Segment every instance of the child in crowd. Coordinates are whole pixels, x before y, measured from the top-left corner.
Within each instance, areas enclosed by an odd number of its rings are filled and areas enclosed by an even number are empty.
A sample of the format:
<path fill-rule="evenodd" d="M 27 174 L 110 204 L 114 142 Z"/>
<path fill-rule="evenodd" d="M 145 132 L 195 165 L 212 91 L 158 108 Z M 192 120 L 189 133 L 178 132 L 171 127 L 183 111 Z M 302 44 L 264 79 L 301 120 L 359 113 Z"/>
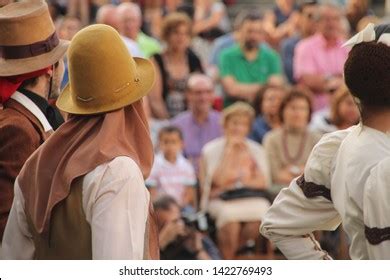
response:
<path fill-rule="evenodd" d="M 194 206 L 194 188 L 197 182 L 196 179 L 195 172 L 190 162 L 182 155 L 183 145 L 183 138 L 181 130 L 173 126 L 167 126 L 160 130 L 158 139 L 160 152 L 156 156 L 150 176 L 146 181 L 146 184 L 150 191 L 153 202 L 158 197 L 165 194 L 172 196 L 179 204 L 183 209 L 187 206 Z"/>

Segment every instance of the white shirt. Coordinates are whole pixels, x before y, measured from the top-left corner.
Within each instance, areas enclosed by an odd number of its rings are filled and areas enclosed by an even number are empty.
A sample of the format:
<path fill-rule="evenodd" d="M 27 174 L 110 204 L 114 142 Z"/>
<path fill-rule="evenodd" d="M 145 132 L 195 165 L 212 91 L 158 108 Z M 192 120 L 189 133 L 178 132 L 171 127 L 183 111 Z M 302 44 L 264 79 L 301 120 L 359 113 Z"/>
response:
<path fill-rule="evenodd" d="M 332 185 L 331 178 L 335 170 L 336 158 L 340 145 L 345 138 L 355 127 L 350 129 L 338 131 L 325 135 L 316 145 L 313 149 L 305 166 L 304 177 L 306 182 L 310 182 L 323 187 L 322 190 L 327 190 L 331 193 L 332 201 L 323 196 L 319 196 L 311 198 L 307 198 L 301 187 L 297 183 L 297 178 L 293 180 L 288 188 L 282 189 L 263 219 L 261 229 L 261 233 L 272 241 L 282 252 L 289 259 L 331 259 L 327 252 L 323 251 L 318 243 L 313 237 L 312 232 L 320 230 L 334 230 L 341 224 L 341 218 L 338 211 L 343 212 L 343 204 L 333 197 L 343 196 L 342 189 Z"/>
<path fill-rule="evenodd" d="M 313 198 L 307 198 L 295 179 L 291 184 L 289 188 L 282 190 L 271 207 L 264 220 L 261 229 L 262 234 L 270 238 L 289 259 L 321 259 L 329 257 L 321 249 L 311 235 L 314 230 L 335 230 L 342 220 L 343 226 L 351 240 L 350 255 L 352 259 L 390 259 L 389 241 L 385 241 L 378 245 L 373 246 L 368 243 L 364 232 L 365 226 L 386 228 L 390 226 L 389 211 L 388 198 L 385 186 L 387 175 L 385 166 L 390 166 L 390 136 L 374 129 L 359 125 L 347 130 L 335 132 L 324 136 L 313 150 L 305 169 L 305 181 L 325 186 L 330 192 L 332 201 L 320 196 Z"/>
<path fill-rule="evenodd" d="M 45 132 L 48 132 L 53 130 L 47 119 L 43 113 L 33 101 L 23 94 L 17 91 L 16 92 L 12 94 L 11 99 L 15 100 L 16 101 L 22 105 L 36 117 L 43 127 Z"/>
<path fill-rule="evenodd" d="M 166 160 L 163 154 L 159 153 L 155 158 L 154 164 L 149 177 L 146 181 L 146 185 L 149 187 L 156 187 L 159 194 L 166 194 L 172 196 L 181 206 L 185 202 L 183 201 L 186 189 L 186 188 L 190 187 L 194 187 L 196 184 L 196 178 L 195 171 L 193 167 L 189 161 L 181 154 L 178 155 L 175 163 L 172 163 Z"/>
<path fill-rule="evenodd" d="M 125 44 L 130 54 L 134 57 L 139 57 L 144 58 L 145 56 L 141 50 L 140 49 L 138 43 L 131 39 L 127 37 L 121 35 L 121 37 Z"/>
<path fill-rule="evenodd" d="M 91 227 L 92 237 L 92 259 L 143 259 L 144 237 L 149 208 L 149 193 L 146 189 L 141 171 L 135 162 L 130 157 L 120 156 L 111 161 L 100 165 L 83 177 L 82 203 L 83 210 Z M 34 255 L 34 245 L 24 212 L 24 198 L 16 179 L 14 190 L 15 194 L 13 203 L 3 238 L 2 251 L 4 259 L 32 259 Z"/>
<path fill-rule="evenodd" d="M 374 197 L 378 199 L 383 199 L 381 193 L 386 194 L 386 181 L 379 181 L 379 179 L 386 178 L 386 174 L 374 170 L 382 160 L 390 157 L 390 135 L 386 134 L 374 129 L 363 126 L 360 130 L 356 130 L 347 137 L 340 148 L 338 161 L 342 162 L 346 171 L 342 177 L 338 178 L 334 178 L 334 183 L 340 185 L 344 182 L 346 191 L 344 199 L 341 203 L 345 204 L 345 217 L 343 217 L 343 224 L 346 232 L 351 240 L 350 253 L 352 259 L 369 259 L 373 258 L 384 259 L 390 259 L 390 245 L 387 241 L 387 252 L 384 254 L 370 254 L 364 230 L 366 221 L 363 215 L 374 220 L 368 219 L 375 224 L 378 222 L 385 224 L 390 212 L 384 212 L 388 204 L 376 204 Z M 375 185 L 381 188 L 375 190 L 376 194 L 368 192 L 366 189 L 375 189 Z M 372 211 L 379 213 L 377 218 Z M 371 172 L 375 172 L 371 178 Z M 370 204 L 364 204 L 365 200 Z M 387 226 L 389 228 L 390 222 Z"/>

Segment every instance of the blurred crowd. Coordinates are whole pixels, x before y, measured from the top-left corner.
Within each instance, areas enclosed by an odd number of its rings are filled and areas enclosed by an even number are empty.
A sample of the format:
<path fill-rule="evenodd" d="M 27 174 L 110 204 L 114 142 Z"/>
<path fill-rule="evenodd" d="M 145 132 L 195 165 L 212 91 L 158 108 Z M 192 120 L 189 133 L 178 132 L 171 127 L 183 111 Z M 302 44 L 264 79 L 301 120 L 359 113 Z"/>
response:
<path fill-rule="evenodd" d="M 147 58 L 153 62 L 157 76 L 153 89 L 143 102 L 149 121 L 150 131 L 155 150 L 154 164 L 146 185 L 150 191 L 158 221 L 161 257 L 168 259 L 220 259 L 278 257 L 273 245 L 259 236 L 259 227 L 263 216 L 281 189 L 302 173 L 311 151 L 323 134 L 347 128 L 358 123 L 360 119 L 359 107 L 343 82 L 343 68 L 349 49 L 341 46 L 347 39 L 370 23 L 376 24 L 386 20 L 374 14 L 370 0 L 322 1 L 275 0 L 271 9 L 259 9 L 261 5 L 231 13 L 238 1 L 197 0 L 193 1 L 165 0 L 122 1 L 118 0 L 48 0 L 50 11 L 60 38 L 70 40 L 84 26 L 95 23 L 109 24 L 118 31 L 132 56 Z M 333 233 L 317 233 L 324 247 L 336 258 L 347 258 L 343 231 Z M 65 72 L 62 88 L 68 83 L 67 64 L 65 59 Z"/>

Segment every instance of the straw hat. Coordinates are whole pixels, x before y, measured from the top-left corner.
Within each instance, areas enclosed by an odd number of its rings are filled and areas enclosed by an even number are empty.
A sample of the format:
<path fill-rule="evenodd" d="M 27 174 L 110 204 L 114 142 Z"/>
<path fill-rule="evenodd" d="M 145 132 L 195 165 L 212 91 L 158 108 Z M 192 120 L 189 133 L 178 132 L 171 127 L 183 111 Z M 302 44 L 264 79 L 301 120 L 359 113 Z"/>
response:
<path fill-rule="evenodd" d="M 55 32 L 55 28 L 49 13 L 48 7 L 45 1 L 37 0 L 18 2 L 9 4 L 0 9 L 0 76 L 4 77 L 18 75 L 33 72 L 47 67 L 54 64 L 62 58 L 66 51 L 69 44 L 69 41 L 59 40 Z"/>
<path fill-rule="evenodd" d="M 57 106 L 62 110 L 69 113 L 82 115 L 102 113 L 112 111 L 124 107 L 133 103 L 145 96 L 151 89 L 154 83 L 155 77 L 155 71 L 151 62 L 145 59 L 139 58 L 133 58 L 129 53 L 122 39 L 116 30 L 107 25 L 101 24 L 96 24 L 85 28 L 76 34 L 72 41 L 68 51 L 69 73 L 69 83 L 64 90 L 57 101 Z"/>

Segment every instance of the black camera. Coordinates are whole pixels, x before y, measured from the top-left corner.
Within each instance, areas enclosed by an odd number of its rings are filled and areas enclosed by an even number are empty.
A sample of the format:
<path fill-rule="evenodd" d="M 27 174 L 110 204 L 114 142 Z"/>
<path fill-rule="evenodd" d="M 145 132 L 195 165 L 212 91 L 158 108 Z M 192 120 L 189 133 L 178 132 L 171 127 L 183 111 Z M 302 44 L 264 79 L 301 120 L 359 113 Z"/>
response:
<path fill-rule="evenodd" d="M 204 232 L 208 230 L 208 225 L 207 218 L 205 214 L 201 212 L 197 212 L 199 213 L 186 214 L 182 216 L 182 219 L 186 226 L 187 227 L 191 229 L 195 229 L 199 231 Z"/>

